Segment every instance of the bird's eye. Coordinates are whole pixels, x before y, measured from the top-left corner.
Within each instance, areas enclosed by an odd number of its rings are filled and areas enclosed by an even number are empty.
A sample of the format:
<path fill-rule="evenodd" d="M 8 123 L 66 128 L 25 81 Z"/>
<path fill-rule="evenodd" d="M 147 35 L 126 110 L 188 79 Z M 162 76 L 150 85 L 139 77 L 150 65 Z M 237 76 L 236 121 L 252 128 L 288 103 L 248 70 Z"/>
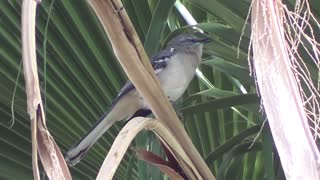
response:
<path fill-rule="evenodd" d="M 188 43 L 188 42 L 191 43 L 189 42 L 194 42 L 194 39 L 190 38 L 186 38 L 183 42 Z"/>

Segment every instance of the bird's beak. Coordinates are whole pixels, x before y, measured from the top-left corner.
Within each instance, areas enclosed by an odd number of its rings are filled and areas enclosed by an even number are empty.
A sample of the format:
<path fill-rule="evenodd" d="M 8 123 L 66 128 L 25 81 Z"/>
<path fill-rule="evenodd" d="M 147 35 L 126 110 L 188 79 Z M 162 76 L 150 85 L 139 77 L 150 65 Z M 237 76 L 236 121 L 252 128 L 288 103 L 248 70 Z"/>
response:
<path fill-rule="evenodd" d="M 202 44 L 212 42 L 212 38 L 208 37 L 206 37 L 199 39 L 198 43 L 199 42 L 200 43 L 204 43 Z"/>

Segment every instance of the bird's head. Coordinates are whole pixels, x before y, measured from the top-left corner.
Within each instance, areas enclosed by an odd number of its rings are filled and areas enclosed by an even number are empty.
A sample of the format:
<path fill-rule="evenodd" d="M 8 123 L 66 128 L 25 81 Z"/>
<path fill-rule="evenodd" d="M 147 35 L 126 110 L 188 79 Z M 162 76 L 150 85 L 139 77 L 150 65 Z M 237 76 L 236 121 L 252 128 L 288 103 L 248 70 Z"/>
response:
<path fill-rule="evenodd" d="M 212 39 L 205 35 L 200 33 L 195 34 L 187 33 L 183 33 L 185 34 L 181 34 L 175 37 L 168 42 L 167 47 L 174 47 L 174 48 L 178 47 L 190 49 L 194 49 L 205 43 L 211 42 Z"/>
<path fill-rule="evenodd" d="M 183 33 L 185 34 L 181 34 L 175 37 L 169 41 L 166 48 L 172 50 L 179 52 L 183 52 L 189 54 L 193 54 L 200 58 L 201 60 L 203 44 L 206 43 L 210 42 L 213 40 L 212 39 L 204 34 L 200 33 Z"/>

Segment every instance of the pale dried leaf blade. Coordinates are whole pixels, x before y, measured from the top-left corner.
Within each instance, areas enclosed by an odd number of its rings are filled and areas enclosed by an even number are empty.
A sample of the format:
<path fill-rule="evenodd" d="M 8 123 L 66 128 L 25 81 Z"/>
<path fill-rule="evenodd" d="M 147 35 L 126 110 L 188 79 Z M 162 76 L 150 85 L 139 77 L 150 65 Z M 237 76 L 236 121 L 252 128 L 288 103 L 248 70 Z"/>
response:
<path fill-rule="evenodd" d="M 149 121 L 150 123 L 150 119 L 146 118 L 138 117 L 129 121 L 121 130 L 114 141 L 101 167 L 98 174 L 96 179 L 99 180 L 112 179 L 120 163 L 128 148 L 132 141 L 139 132 L 144 129 L 144 128 Z"/>
<path fill-rule="evenodd" d="M 183 150 L 181 146 L 177 141 L 168 128 L 162 124 L 162 122 L 148 118 L 136 117 L 128 122 L 122 129 L 119 133 L 109 151 L 107 156 L 104 161 L 101 167 L 97 176 L 97 180 L 112 179 L 118 167 L 130 144 L 137 134 L 144 129 L 153 130 L 155 133 L 174 155 L 182 169 L 183 169 L 186 175 L 192 179 L 202 179 L 199 173 L 195 167 L 192 163 L 190 159 Z"/>
<path fill-rule="evenodd" d="M 28 109 L 28 112 L 30 116 L 31 122 L 31 128 L 32 150 L 32 163 L 33 175 L 36 180 L 40 179 L 38 163 L 37 150 L 37 127 L 36 110 L 37 106 L 34 105 L 33 101 L 35 101 L 34 91 L 33 88 L 34 88 L 33 83 L 37 76 L 34 75 L 33 70 L 33 64 L 36 60 L 35 36 L 35 20 L 36 8 L 37 2 L 30 0 L 24 0 L 22 3 L 22 10 L 21 21 L 22 25 L 21 29 L 22 35 L 21 33 L 22 39 L 22 52 L 24 75 L 25 79 Z"/>
<path fill-rule="evenodd" d="M 22 50 L 24 73 L 26 88 L 28 111 L 31 121 L 32 145 L 32 163 L 33 169 L 34 179 L 40 179 L 39 173 L 38 164 L 37 152 L 39 152 L 44 168 L 47 174 L 50 179 L 64 179 L 68 180 L 71 179 L 71 176 L 67 166 L 64 160 L 61 152 L 55 143 L 51 135 L 47 130 L 44 116 L 43 115 L 43 109 L 41 97 L 40 93 L 39 82 L 36 58 L 35 22 L 37 2 L 41 1 L 29 0 L 24 0 L 22 6 Z"/>
<path fill-rule="evenodd" d="M 157 167 L 165 174 L 171 179 L 179 179 L 183 180 L 184 178 L 173 168 L 175 167 L 170 166 L 170 162 L 167 161 L 163 159 L 159 156 L 151 152 L 141 149 L 133 149 L 136 153 L 138 158 L 151 164 Z"/>
<path fill-rule="evenodd" d="M 315 146 L 310 132 L 308 126 L 307 117 L 303 105 L 302 99 L 299 93 L 299 89 L 292 68 L 290 50 L 288 43 L 285 38 L 284 27 L 284 16 L 281 1 L 258 0 L 254 0 L 252 7 L 252 40 L 254 60 L 254 65 L 256 76 L 265 110 L 275 142 L 284 170 L 285 174 L 288 179 L 319 179 L 318 165 L 319 153 Z"/>
<path fill-rule="evenodd" d="M 63 156 L 59 148 L 56 144 L 54 140 L 48 130 L 44 123 L 42 124 L 44 116 L 43 116 L 41 112 L 42 109 L 39 104 L 38 113 L 38 124 L 37 128 L 38 152 L 42 163 L 48 177 L 51 179 L 71 180 L 72 178 Z"/>

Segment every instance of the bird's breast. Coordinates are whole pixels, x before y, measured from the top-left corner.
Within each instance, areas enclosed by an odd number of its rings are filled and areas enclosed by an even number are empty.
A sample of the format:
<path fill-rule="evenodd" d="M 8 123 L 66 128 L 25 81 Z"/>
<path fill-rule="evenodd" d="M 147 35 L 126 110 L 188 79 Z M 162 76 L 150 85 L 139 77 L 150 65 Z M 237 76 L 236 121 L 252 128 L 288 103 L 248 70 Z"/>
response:
<path fill-rule="evenodd" d="M 193 77 L 194 77 L 196 68 L 197 68 L 198 63 L 197 56 L 180 55 L 171 58 L 177 58 L 169 61 L 167 67 L 160 73 L 158 75 L 161 85 L 168 97 L 171 101 L 176 101 L 184 92 L 188 86 Z"/>

